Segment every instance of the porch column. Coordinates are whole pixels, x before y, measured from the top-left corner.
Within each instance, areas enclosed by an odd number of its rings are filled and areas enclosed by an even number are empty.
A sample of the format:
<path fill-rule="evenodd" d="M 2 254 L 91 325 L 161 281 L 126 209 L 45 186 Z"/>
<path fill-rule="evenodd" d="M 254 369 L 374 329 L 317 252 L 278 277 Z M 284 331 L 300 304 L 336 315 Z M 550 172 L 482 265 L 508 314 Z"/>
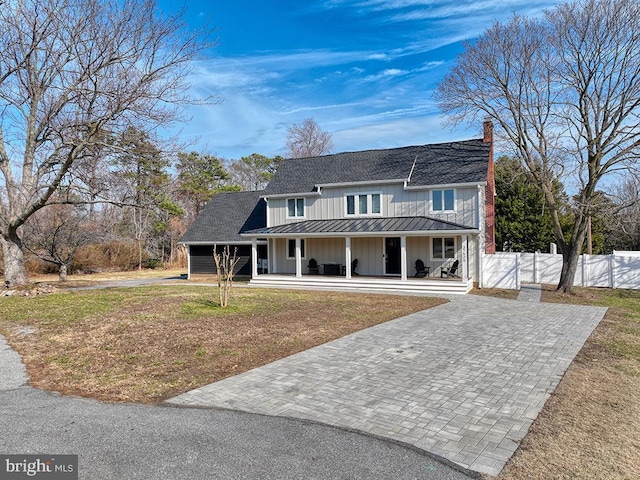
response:
<path fill-rule="evenodd" d="M 252 238 L 251 252 L 252 274 L 252 278 L 256 278 L 258 275 L 258 257 L 257 242 L 257 238 Z"/>
<path fill-rule="evenodd" d="M 296 277 L 301 277 L 302 275 L 301 249 L 301 239 L 299 238 L 295 238 L 295 257 L 296 273 Z"/>
<path fill-rule="evenodd" d="M 468 239 L 467 235 L 462 235 L 462 243 L 461 248 L 462 252 L 462 256 L 460 264 L 461 272 L 461 277 L 464 281 L 468 281 Z"/>
<path fill-rule="evenodd" d="M 406 240 L 407 240 L 406 236 L 400 236 L 401 244 L 401 280 L 403 281 L 407 280 L 407 255 Z"/>
<path fill-rule="evenodd" d="M 345 279 L 351 279 L 352 277 L 351 264 L 352 260 L 351 249 L 351 237 L 345 237 Z"/>
<path fill-rule="evenodd" d="M 268 239 L 269 245 L 268 249 L 268 253 L 269 261 L 271 265 L 269 269 L 269 273 L 276 273 L 277 257 L 277 238 Z"/>
<path fill-rule="evenodd" d="M 187 278 L 188 280 L 191 279 L 191 246 L 189 243 L 187 246 L 186 244 L 187 252 Z"/>

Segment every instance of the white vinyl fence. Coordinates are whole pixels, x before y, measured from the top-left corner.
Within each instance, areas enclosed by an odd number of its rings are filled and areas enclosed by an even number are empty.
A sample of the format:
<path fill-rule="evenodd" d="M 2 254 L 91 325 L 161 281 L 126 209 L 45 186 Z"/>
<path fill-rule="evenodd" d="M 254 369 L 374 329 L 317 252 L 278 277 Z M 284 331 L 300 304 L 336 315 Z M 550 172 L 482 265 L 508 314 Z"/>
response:
<path fill-rule="evenodd" d="M 520 289 L 521 283 L 558 284 L 562 267 L 562 256 L 558 254 L 528 253 L 497 253 L 490 255 L 483 255 L 480 282 L 481 288 L 491 288 Z M 575 286 L 635 289 L 640 289 L 640 252 L 615 252 L 611 255 L 581 255 L 574 282 Z"/>

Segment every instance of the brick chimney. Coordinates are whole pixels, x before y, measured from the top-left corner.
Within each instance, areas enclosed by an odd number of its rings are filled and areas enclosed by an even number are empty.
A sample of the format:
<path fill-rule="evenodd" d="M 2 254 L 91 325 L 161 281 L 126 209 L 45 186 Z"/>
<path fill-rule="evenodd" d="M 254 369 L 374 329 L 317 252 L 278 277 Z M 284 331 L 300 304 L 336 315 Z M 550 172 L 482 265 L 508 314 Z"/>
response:
<path fill-rule="evenodd" d="M 494 150 L 493 127 L 493 122 L 487 116 L 483 123 L 483 142 L 490 144 L 488 163 L 487 180 L 487 184 L 485 188 L 485 254 L 492 254 L 496 252 L 495 237 L 495 185 L 494 162 Z"/>
<path fill-rule="evenodd" d="M 484 136 L 483 141 L 486 143 L 493 143 L 493 123 L 489 117 L 486 117 L 483 123 L 483 128 Z"/>

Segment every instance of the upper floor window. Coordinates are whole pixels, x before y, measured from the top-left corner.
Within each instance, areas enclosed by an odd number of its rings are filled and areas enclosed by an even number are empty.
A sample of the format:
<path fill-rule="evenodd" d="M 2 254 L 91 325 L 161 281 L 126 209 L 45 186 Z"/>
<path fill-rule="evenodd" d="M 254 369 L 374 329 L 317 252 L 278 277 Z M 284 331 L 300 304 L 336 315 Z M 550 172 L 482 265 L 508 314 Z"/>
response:
<path fill-rule="evenodd" d="M 455 189 L 444 189 L 442 190 L 432 190 L 432 211 L 455 211 Z"/>
<path fill-rule="evenodd" d="M 377 215 L 381 214 L 381 196 L 378 192 L 373 194 L 362 194 L 346 195 L 346 214 L 350 216 L 353 215 Z"/>
<path fill-rule="evenodd" d="M 305 217 L 304 208 L 304 198 L 291 198 L 287 200 L 287 217 Z"/>

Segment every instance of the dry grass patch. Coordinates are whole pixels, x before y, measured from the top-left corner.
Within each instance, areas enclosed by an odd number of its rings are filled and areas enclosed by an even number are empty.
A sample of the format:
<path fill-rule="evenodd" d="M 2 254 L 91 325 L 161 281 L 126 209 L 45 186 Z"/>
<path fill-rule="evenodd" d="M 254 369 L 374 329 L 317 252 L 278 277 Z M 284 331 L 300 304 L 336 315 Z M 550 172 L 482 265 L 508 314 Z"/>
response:
<path fill-rule="evenodd" d="M 222 310 L 213 302 L 217 293 L 213 288 L 189 286 L 154 286 L 137 288 L 62 292 L 41 297 L 9 297 L 0 299 L 4 313 L 0 314 L 0 331 L 22 356 L 31 379 L 31 385 L 68 394 L 92 397 L 112 401 L 157 402 L 211 382 L 242 372 L 376 324 L 442 303 L 440 299 L 384 295 L 247 289 L 234 290 L 231 307 Z"/>
<path fill-rule="evenodd" d="M 543 289 L 543 301 L 566 303 L 599 305 L 609 307 L 608 313 L 587 341 L 525 438 L 516 454 L 497 478 L 501 480 L 530 479 L 640 479 L 640 292 L 621 290 L 593 289 L 578 289 L 571 295 L 556 293 L 550 286 Z"/>
<path fill-rule="evenodd" d="M 480 288 L 474 287 L 470 293 L 475 295 L 495 297 L 496 298 L 509 299 L 513 300 L 517 299 L 519 292 L 518 290 L 509 289 L 487 288 Z"/>
<path fill-rule="evenodd" d="M 121 271 L 108 272 L 85 274 L 75 274 L 69 275 L 67 282 L 60 282 L 58 274 L 37 274 L 29 276 L 31 288 L 40 284 L 54 285 L 59 288 L 72 288 L 98 285 L 104 282 L 123 280 L 158 279 L 172 277 L 179 277 L 187 272 L 183 269 L 142 269 L 144 270 Z"/>

